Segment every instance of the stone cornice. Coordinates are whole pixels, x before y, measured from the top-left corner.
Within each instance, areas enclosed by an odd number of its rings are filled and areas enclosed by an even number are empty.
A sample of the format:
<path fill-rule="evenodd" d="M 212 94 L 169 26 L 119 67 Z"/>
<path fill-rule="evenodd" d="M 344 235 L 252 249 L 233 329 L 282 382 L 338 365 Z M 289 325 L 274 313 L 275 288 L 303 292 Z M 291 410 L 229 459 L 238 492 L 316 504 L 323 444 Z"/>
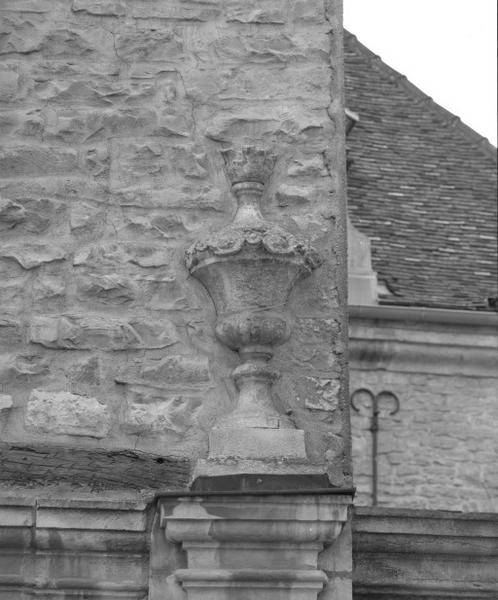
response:
<path fill-rule="evenodd" d="M 411 307 L 380 305 L 351 305 L 347 308 L 350 320 L 355 319 L 387 320 L 392 321 L 406 321 L 422 323 L 430 323 L 453 324 L 464 326 L 475 326 L 496 327 L 498 320 L 498 314 L 494 312 L 472 311 L 418 307 Z"/>
<path fill-rule="evenodd" d="M 397 600 L 402 597 L 441 599 L 446 598 L 489 599 L 498 597 L 498 581 L 496 577 L 496 566 L 498 559 L 498 515 L 482 513 L 467 514 L 454 512 L 363 507 L 355 509 L 353 520 L 353 546 L 355 558 L 354 587 L 354 598 L 369 599 Z"/>
<path fill-rule="evenodd" d="M 427 373 L 445 375 L 458 375 L 496 378 L 498 374 L 496 327 L 497 315 L 490 313 L 469 313 L 465 311 L 449 311 L 437 309 L 418 309 L 391 307 L 355 307 L 349 307 L 349 340 L 351 368 L 358 370 L 387 370 L 395 372 Z"/>
<path fill-rule="evenodd" d="M 71 499 L 71 493 L 62 498 L 62 493 L 55 493 L 56 499 L 37 497 L 28 490 L 17 494 L 17 498 L 1 495 L 0 500 L 0 544 L 2 556 L 0 563 L 0 597 L 15 598 L 33 595 L 45 599 L 60 597 L 111 598 L 142 599 L 148 592 L 148 541 L 146 504 L 136 497 L 121 501 L 117 499 Z"/>

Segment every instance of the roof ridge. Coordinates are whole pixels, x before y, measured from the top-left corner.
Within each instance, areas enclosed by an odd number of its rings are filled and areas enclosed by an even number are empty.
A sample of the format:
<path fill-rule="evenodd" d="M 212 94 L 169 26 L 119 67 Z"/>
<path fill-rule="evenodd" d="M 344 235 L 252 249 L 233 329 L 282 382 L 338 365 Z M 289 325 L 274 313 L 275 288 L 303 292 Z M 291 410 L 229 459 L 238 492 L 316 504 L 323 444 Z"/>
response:
<path fill-rule="evenodd" d="M 492 157 L 496 162 L 497 156 L 497 148 L 484 136 L 480 134 L 465 123 L 457 116 L 439 104 L 430 96 L 410 81 L 407 76 L 397 71 L 386 63 L 383 59 L 358 40 L 358 37 L 345 29 L 344 33 L 352 39 L 363 53 L 366 54 L 366 58 L 370 66 L 387 75 L 392 81 L 405 90 L 416 96 L 418 103 L 431 108 L 438 114 L 443 124 L 446 126 L 457 130 L 465 136 L 473 145 L 477 149 L 481 150 Z"/>

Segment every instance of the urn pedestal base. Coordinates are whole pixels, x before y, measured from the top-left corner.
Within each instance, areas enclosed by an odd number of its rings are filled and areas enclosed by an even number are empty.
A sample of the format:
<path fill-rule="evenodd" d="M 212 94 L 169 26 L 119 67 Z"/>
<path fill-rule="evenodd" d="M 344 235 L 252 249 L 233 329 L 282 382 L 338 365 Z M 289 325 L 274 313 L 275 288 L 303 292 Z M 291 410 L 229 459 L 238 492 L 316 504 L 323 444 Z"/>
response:
<path fill-rule="evenodd" d="M 270 459 L 274 458 L 291 459 L 306 459 L 304 431 L 293 429 L 259 428 L 220 428 L 211 430 L 209 437 L 209 458 L 226 457 L 249 459 Z"/>
<path fill-rule="evenodd" d="M 180 544 L 187 555 L 187 568 L 178 569 L 173 575 L 185 591 L 188 600 L 310 600 L 315 600 L 328 581 L 327 575 L 318 566 L 318 556 L 325 546 L 334 543 L 348 517 L 348 508 L 353 498 L 345 494 L 304 494 L 215 494 L 181 497 L 175 500 L 160 499 L 160 522 L 168 541 Z"/>

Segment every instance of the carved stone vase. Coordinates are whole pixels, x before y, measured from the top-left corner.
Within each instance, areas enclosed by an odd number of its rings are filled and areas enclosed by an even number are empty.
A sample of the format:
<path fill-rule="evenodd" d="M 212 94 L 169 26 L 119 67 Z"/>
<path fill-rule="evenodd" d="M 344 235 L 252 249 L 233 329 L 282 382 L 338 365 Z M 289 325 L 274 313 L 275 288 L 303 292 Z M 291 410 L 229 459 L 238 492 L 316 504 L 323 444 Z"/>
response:
<path fill-rule="evenodd" d="M 291 333 L 285 310 L 290 293 L 299 280 L 307 276 L 320 265 L 320 259 L 307 240 L 265 219 L 261 213 L 260 200 L 275 163 L 275 156 L 269 152 L 251 147 L 223 151 L 227 174 L 238 205 L 233 221 L 222 229 L 195 242 L 186 254 L 186 263 L 191 275 L 202 283 L 213 300 L 217 313 L 216 336 L 221 342 L 239 354 L 242 362 L 231 373 L 239 392 L 235 408 L 231 413 L 220 419 L 210 435 L 210 458 L 223 457 L 236 457 L 250 459 L 283 457 L 305 459 L 304 432 L 295 429 L 289 419 L 277 411 L 272 400 L 272 385 L 280 375 L 269 363 L 277 346 L 285 342 Z"/>

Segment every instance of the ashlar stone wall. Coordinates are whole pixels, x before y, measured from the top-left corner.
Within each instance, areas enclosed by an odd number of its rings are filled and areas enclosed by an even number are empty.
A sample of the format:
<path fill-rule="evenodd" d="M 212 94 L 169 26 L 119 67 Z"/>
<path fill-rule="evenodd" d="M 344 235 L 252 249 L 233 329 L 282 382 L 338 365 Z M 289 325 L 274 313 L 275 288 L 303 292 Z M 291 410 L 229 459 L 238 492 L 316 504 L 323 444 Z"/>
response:
<path fill-rule="evenodd" d="M 232 145 L 255 144 L 270 148 L 280 156 L 262 208 L 267 217 L 307 234 L 325 259 L 324 267 L 297 288 L 291 300 L 293 335 L 274 360 L 285 374 L 276 387 L 275 401 L 307 434 L 308 456 L 317 463 L 327 459 L 332 480 L 339 485 L 350 477 L 344 359 L 345 241 L 343 142 L 342 53 L 340 2 L 307 0 L 205 1 L 155 0 L 3 0 L 0 9 L 5 33 L 0 39 L 0 130 L 3 138 L 0 159 L 0 383 L 0 408 L 3 442 L 134 449 L 193 458 L 206 453 L 207 433 L 218 416 L 231 409 L 234 393 L 229 374 L 238 357 L 217 342 L 213 334 L 214 308 L 204 289 L 189 276 L 183 262 L 184 251 L 200 231 L 218 228 L 233 216 L 234 206 L 219 151 Z"/>
<path fill-rule="evenodd" d="M 351 318 L 351 391 L 366 388 L 374 394 L 385 391 L 395 394 L 399 401 L 399 411 L 392 415 L 394 404 L 385 400 L 380 403 L 378 442 L 378 504 L 382 506 L 446 510 L 496 512 L 498 508 L 498 382 L 495 315 L 482 315 L 489 325 L 454 323 L 387 321 Z M 365 397 L 356 402 L 358 411 L 351 410 L 355 483 L 358 491 L 354 504 L 369 506 L 372 502 L 372 463 L 371 402 Z"/>

